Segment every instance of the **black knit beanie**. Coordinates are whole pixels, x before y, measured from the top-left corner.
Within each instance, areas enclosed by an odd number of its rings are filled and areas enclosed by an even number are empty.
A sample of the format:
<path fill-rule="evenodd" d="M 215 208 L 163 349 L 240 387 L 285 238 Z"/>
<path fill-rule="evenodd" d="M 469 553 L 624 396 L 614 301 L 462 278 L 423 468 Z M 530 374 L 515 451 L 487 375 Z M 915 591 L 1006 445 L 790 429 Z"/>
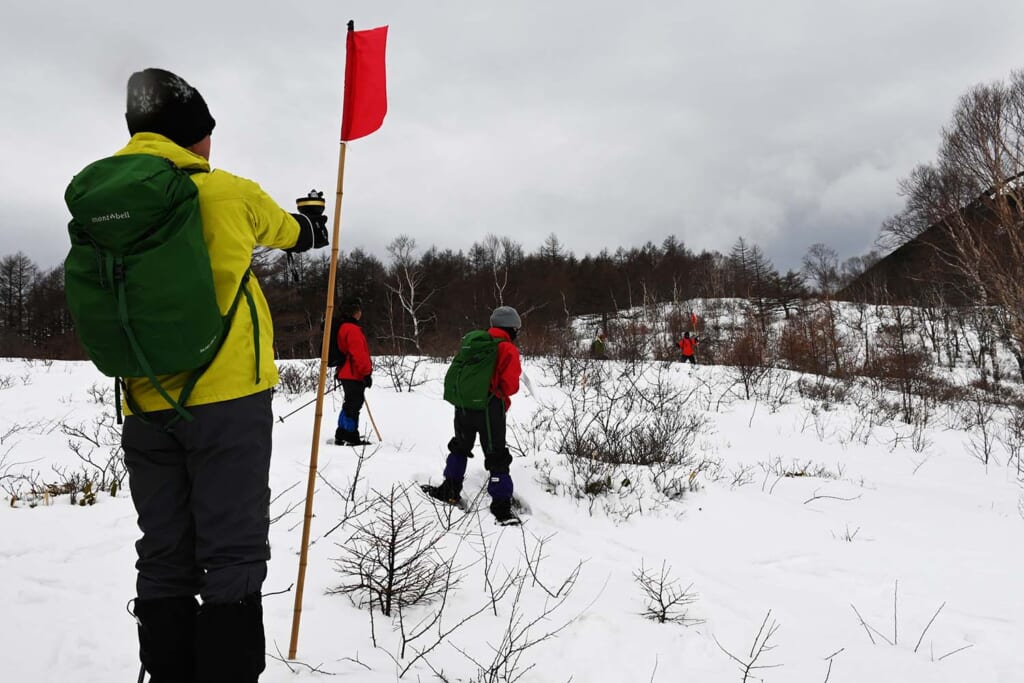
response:
<path fill-rule="evenodd" d="M 340 311 L 343 315 L 351 317 L 358 311 L 362 310 L 362 304 L 361 299 L 357 296 L 349 296 L 344 298 L 340 306 Z"/>
<path fill-rule="evenodd" d="M 201 94 L 180 77 L 163 69 L 149 68 L 132 74 L 127 83 L 127 103 L 125 116 L 129 132 L 133 135 L 139 132 L 151 132 L 163 135 L 182 147 L 188 147 L 200 141 L 212 132 L 215 123 Z"/>

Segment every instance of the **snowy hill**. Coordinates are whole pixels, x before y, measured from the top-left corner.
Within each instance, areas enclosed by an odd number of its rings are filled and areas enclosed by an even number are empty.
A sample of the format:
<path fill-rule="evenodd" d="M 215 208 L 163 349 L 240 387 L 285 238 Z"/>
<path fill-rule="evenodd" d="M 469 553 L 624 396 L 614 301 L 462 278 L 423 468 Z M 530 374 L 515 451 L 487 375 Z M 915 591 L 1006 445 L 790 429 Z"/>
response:
<path fill-rule="evenodd" d="M 1024 594 L 1014 588 L 1024 566 L 1018 469 L 1001 441 L 990 442 L 988 467 L 979 462 L 979 435 L 959 429 L 955 411 L 939 403 L 925 422 L 908 425 L 885 413 L 884 390 L 829 395 L 826 382 L 775 370 L 748 401 L 725 367 L 581 362 L 561 368 L 555 360 L 536 359 L 524 365 L 535 393 L 515 396 L 510 414 L 516 492 L 532 513 L 523 528 L 495 527 L 481 499 L 469 515 L 437 509 L 407 484 L 439 480 L 451 427 L 451 409 L 441 398 L 444 366 L 427 361 L 418 367 L 424 382 L 400 394 L 379 371 L 368 401 L 384 440 L 364 451 L 322 444 L 297 664 L 270 660 L 262 681 L 322 680 L 389 681 L 408 681 L 663 682 L 735 683 L 744 679 L 786 682 L 1007 682 L 1023 680 Z M 134 594 L 135 517 L 128 491 L 98 493 L 94 505 L 72 505 L 68 494 L 32 496 L 31 487 L 98 473 L 116 447 L 109 382 L 87 364 L 0 361 L 0 480 L 6 495 L 0 514 L 0 642 L 5 653 L 3 680 L 134 681 L 138 670 L 134 621 L 124 608 Z M 264 587 L 269 655 L 288 651 L 313 412 L 311 406 L 275 426 L 270 575 Z M 354 581 L 338 569 L 351 566 L 387 506 L 411 512 L 426 546 L 420 557 L 457 583 L 428 603 L 392 609 L 392 617 L 365 608 L 366 591 L 336 592 Z M 643 617 L 652 607 L 636 576 L 657 584 L 663 568 L 680 604 L 666 608 L 667 624 Z M 472 500 L 485 483 L 480 454 L 470 464 L 465 494 Z M 313 397 L 279 393 L 274 414 L 282 416 Z M 331 434 L 340 402 L 334 393 L 327 401 L 322 434 Z M 1006 417 L 994 412 L 993 429 Z"/>

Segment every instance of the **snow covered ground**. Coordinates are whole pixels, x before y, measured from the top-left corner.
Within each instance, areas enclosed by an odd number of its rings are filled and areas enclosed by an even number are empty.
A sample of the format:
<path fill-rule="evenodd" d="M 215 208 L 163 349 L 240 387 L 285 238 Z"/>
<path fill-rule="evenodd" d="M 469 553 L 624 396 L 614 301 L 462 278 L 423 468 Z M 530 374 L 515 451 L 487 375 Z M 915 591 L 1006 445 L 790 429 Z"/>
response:
<path fill-rule="evenodd" d="M 867 404 L 822 407 L 796 395 L 776 404 L 727 396 L 727 369 L 675 365 L 665 375 L 690 397 L 685 410 L 708 419 L 694 445 L 706 463 L 691 482 L 696 490 L 627 518 L 547 490 L 537 465 L 559 462 L 548 433 L 512 465 L 516 488 L 533 513 L 522 528 L 498 528 L 485 514 L 456 520 L 439 545 L 440 556 L 457 558 L 463 581 L 447 596 L 441 621 L 402 652 L 397 623 L 375 612 L 373 619 L 344 595 L 327 593 L 344 582 L 336 567 L 355 526 L 337 526 L 359 457 L 356 449 L 322 445 L 298 657 L 292 665 L 270 659 L 262 681 L 324 680 L 393 681 L 422 648 L 434 646 L 401 680 L 499 681 L 511 679 L 480 674 L 499 652 L 524 645 L 514 669 L 525 682 L 739 682 L 757 636 L 772 635 L 753 667 L 751 680 L 790 682 L 1012 683 L 1024 680 L 1024 593 L 1017 586 L 1024 568 L 1018 475 L 997 450 L 998 463 L 985 467 L 967 451 L 967 436 L 938 420 L 914 441 L 906 426 L 872 419 Z M 128 491 L 98 495 L 95 506 L 71 506 L 67 496 L 0 507 L 0 644 L 4 681 L 134 681 L 138 670 L 134 621 L 125 608 L 134 591 L 134 542 L 138 533 Z M 51 467 L 83 468 L 59 424 L 87 426 L 112 407 L 98 395 L 110 384 L 88 364 L 0 361 L 0 477 L 35 470 L 44 482 L 58 479 Z M 367 450 L 357 488 L 360 498 L 415 481 L 439 481 L 451 427 L 451 409 L 441 398 L 444 366 L 428 362 L 420 367 L 427 382 L 399 394 L 379 372 L 367 397 L 384 441 Z M 296 579 L 313 410 L 312 406 L 276 425 L 272 481 L 272 558 L 265 594 L 290 590 Z M 643 619 L 646 600 L 634 576 L 642 566 L 657 573 L 663 565 L 696 599 L 687 609 L 690 626 Z M 536 394 L 516 396 L 509 416 L 523 442 L 541 405 L 567 405 L 547 363 L 525 363 Z M 268 653 L 287 652 L 295 592 L 265 596 Z M 436 602 L 404 611 L 406 635 L 440 606 Z M 470 497 L 485 483 L 481 456 L 471 460 L 466 490 Z M 322 434 L 332 435 L 339 401 L 333 393 L 326 403 Z M 277 396 L 275 413 L 282 416 L 312 396 Z M 413 493 L 409 499 L 426 521 L 437 518 L 430 503 Z M 490 591 L 512 576 L 512 587 L 493 605 Z"/>

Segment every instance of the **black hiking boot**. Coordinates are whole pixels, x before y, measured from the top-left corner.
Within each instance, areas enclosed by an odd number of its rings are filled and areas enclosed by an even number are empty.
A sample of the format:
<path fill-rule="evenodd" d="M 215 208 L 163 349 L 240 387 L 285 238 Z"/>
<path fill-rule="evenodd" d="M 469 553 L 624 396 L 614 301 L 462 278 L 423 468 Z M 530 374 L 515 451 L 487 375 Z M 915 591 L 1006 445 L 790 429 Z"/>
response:
<path fill-rule="evenodd" d="M 441 485 L 437 486 L 425 484 L 420 487 L 422 491 L 432 498 L 452 506 L 462 508 L 461 492 L 454 483 L 446 479 Z"/>
<path fill-rule="evenodd" d="M 490 506 L 490 510 L 498 524 L 502 526 L 517 526 L 522 523 L 520 518 L 513 512 L 511 499 L 502 499 L 500 500 L 492 500 Z"/>
<path fill-rule="evenodd" d="M 358 432 L 345 430 L 338 428 L 335 434 L 334 445 L 340 445 L 355 446 L 370 445 L 371 442 L 362 438 Z"/>

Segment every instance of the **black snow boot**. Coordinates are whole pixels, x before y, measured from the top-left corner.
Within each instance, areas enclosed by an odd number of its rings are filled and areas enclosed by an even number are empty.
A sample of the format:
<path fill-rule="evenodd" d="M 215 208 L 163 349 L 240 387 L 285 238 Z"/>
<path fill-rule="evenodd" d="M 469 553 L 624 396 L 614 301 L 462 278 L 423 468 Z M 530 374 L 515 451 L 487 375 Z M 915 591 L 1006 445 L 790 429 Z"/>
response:
<path fill-rule="evenodd" d="M 521 520 L 512 509 L 512 499 L 493 499 L 490 505 L 490 510 L 498 524 L 505 526 L 515 526 L 521 524 Z"/>
<path fill-rule="evenodd" d="M 265 642 L 261 596 L 254 593 L 239 603 L 217 604 L 204 603 L 200 609 L 197 620 L 196 658 L 198 676 L 195 680 L 199 683 L 257 683 L 260 674 L 265 668 Z"/>
<path fill-rule="evenodd" d="M 197 613 L 199 605 L 193 596 L 144 600 L 136 599 L 134 605 L 134 614 L 137 618 L 140 648 L 140 660 L 150 676 L 150 683 L 196 683 L 195 649 Z"/>
<path fill-rule="evenodd" d="M 450 479 L 445 479 L 440 486 L 435 486 L 427 484 L 421 486 L 421 489 L 431 497 L 447 504 L 460 507 L 462 506 L 461 495 L 461 483 Z"/>
<path fill-rule="evenodd" d="M 357 431 L 350 431 L 339 428 L 336 430 L 334 444 L 338 445 L 358 446 L 371 444 L 368 440 L 363 439 Z"/>

